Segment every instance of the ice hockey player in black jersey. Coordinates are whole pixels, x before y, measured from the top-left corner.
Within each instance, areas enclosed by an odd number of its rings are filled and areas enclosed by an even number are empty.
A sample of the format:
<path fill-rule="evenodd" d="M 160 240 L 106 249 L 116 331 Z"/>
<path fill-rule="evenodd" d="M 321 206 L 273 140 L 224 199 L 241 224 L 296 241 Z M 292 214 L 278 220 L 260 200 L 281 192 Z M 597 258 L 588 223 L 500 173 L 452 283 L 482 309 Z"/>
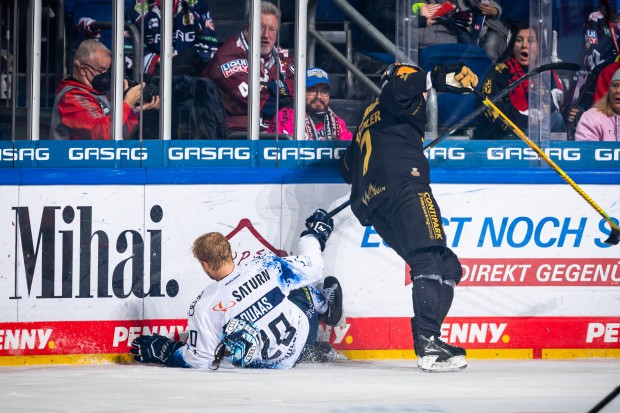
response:
<path fill-rule="evenodd" d="M 379 97 L 367 107 L 354 139 L 340 160 L 341 173 L 346 182 L 352 184 L 350 199 L 351 209 L 362 225 L 372 225 L 385 242 L 410 265 L 413 284 L 412 296 L 414 313 L 411 323 L 415 351 L 418 357 L 418 367 L 425 371 L 455 371 L 467 367 L 465 349 L 448 344 L 440 339 L 441 325 L 451 307 L 455 287 L 461 279 L 462 269 L 457 256 L 448 248 L 439 207 L 430 188 L 430 165 L 424 154 L 423 144 L 426 120 L 426 91 L 433 87 L 440 93 L 466 93 L 478 83 L 477 76 L 463 64 L 436 65 L 429 74 L 416 66 L 396 63 L 388 67 L 381 78 L 381 92 Z"/>

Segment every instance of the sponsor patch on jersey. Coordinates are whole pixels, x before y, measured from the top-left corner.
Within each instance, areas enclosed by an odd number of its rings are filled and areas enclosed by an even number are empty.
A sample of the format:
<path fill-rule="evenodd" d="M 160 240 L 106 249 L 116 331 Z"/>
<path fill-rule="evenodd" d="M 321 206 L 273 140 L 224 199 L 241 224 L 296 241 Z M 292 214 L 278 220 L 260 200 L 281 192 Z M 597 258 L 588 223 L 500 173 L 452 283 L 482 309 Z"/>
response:
<path fill-rule="evenodd" d="M 237 304 L 236 301 L 232 301 L 224 302 L 221 301 L 213 307 L 213 310 L 216 311 L 226 312 L 229 309 L 233 307 Z"/>
<path fill-rule="evenodd" d="M 596 30 L 590 29 L 588 29 L 586 33 L 586 42 L 589 44 L 593 45 L 598 44 L 598 38 Z"/>
<path fill-rule="evenodd" d="M 159 20 L 156 18 L 152 18 L 148 20 L 147 25 L 149 29 L 154 29 L 159 27 Z"/>
<path fill-rule="evenodd" d="M 224 64 L 220 67 L 223 74 L 225 78 L 227 78 L 237 73 L 241 72 L 248 73 L 249 69 L 248 68 L 248 64 L 247 59 L 239 59 L 231 61 Z"/>

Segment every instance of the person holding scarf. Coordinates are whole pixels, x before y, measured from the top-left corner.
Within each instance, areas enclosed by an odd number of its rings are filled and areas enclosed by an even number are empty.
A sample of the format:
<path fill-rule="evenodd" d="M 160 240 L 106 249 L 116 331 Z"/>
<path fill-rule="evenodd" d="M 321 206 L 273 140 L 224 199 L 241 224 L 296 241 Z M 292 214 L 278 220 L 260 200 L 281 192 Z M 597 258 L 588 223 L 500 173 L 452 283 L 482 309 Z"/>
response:
<path fill-rule="evenodd" d="M 331 85 L 328 73 L 319 68 L 316 67 L 307 69 L 306 92 L 305 132 L 303 140 L 352 140 L 352 133 L 348 129 L 344 120 L 337 115 L 329 106 L 330 99 Z M 294 108 L 287 107 L 280 110 L 269 126 L 268 132 L 271 133 L 294 135 Z"/>
<path fill-rule="evenodd" d="M 537 44 L 534 30 L 529 28 L 529 22 L 518 23 L 511 31 L 511 36 L 509 44 L 499 62 L 495 64 L 487 74 L 483 82 L 481 92 L 491 98 L 508 87 L 527 73 L 530 66 L 537 53 Z M 531 113 L 528 103 L 529 81 L 525 80 L 508 95 L 494 104 L 522 130 L 528 131 L 529 116 L 540 116 L 540 113 Z M 510 130 L 508 126 L 499 118 L 495 112 L 487 111 L 481 123 L 477 128 L 473 139 L 487 139 L 491 140 L 504 139 L 518 139 Z M 553 92 L 555 107 L 551 117 L 551 130 L 560 132 L 565 131 L 565 126 L 561 116 L 557 110 L 559 105 L 555 102 L 556 98 L 561 95 L 562 85 L 556 73 L 552 72 L 555 85 Z"/>

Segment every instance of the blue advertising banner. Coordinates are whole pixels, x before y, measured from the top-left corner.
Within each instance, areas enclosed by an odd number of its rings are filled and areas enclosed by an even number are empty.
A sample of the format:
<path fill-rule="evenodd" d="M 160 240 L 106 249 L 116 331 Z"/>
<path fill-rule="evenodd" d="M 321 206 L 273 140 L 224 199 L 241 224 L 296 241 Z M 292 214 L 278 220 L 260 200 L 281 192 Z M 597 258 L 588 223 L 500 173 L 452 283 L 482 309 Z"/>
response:
<path fill-rule="evenodd" d="M 30 141 L 0 142 L 0 168 L 124 168 L 181 167 L 283 167 L 322 166 L 333 167 L 348 145 L 348 142 L 276 141 L 203 141 L 111 141 Z"/>
<path fill-rule="evenodd" d="M 0 168 L 129 168 L 228 167 L 334 167 L 347 146 L 349 142 L 285 141 L 264 140 L 250 141 L 175 141 L 30 141 L 0 142 Z M 534 151 L 520 141 L 465 141 L 449 140 L 425 152 L 433 167 L 450 168 L 526 168 L 547 167 Z M 608 142 L 590 142 L 544 141 L 541 147 L 549 157 L 563 169 L 620 169 L 620 143 Z"/>

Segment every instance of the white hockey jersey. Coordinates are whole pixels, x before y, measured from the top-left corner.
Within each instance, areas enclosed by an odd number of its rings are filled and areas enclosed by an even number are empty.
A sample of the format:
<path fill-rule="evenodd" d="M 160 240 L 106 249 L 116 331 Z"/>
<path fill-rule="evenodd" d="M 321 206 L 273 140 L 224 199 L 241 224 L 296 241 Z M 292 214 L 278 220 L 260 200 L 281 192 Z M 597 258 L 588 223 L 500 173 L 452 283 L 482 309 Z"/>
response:
<path fill-rule="evenodd" d="M 308 318 L 298 306 L 286 298 L 290 291 L 320 281 L 323 273 L 323 261 L 319 242 L 315 237 L 308 235 L 301 238 L 299 242 L 299 255 L 281 258 L 274 255 L 261 255 L 242 265 L 236 266 L 233 272 L 221 281 L 208 285 L 190 306 L 188 314 L 188 338 L 185 346 L 179 349 L 185 362 L 191 367 L 200 368 L 210 367 L 214 359 L 214 352 L 221 339 L 223 328 L 231 318 L 236 317 L 254 323 L 261 331 L 260 366 L 267 368 L 290 368 L 294 366 L 306 342 L 310 328 Z"/>

